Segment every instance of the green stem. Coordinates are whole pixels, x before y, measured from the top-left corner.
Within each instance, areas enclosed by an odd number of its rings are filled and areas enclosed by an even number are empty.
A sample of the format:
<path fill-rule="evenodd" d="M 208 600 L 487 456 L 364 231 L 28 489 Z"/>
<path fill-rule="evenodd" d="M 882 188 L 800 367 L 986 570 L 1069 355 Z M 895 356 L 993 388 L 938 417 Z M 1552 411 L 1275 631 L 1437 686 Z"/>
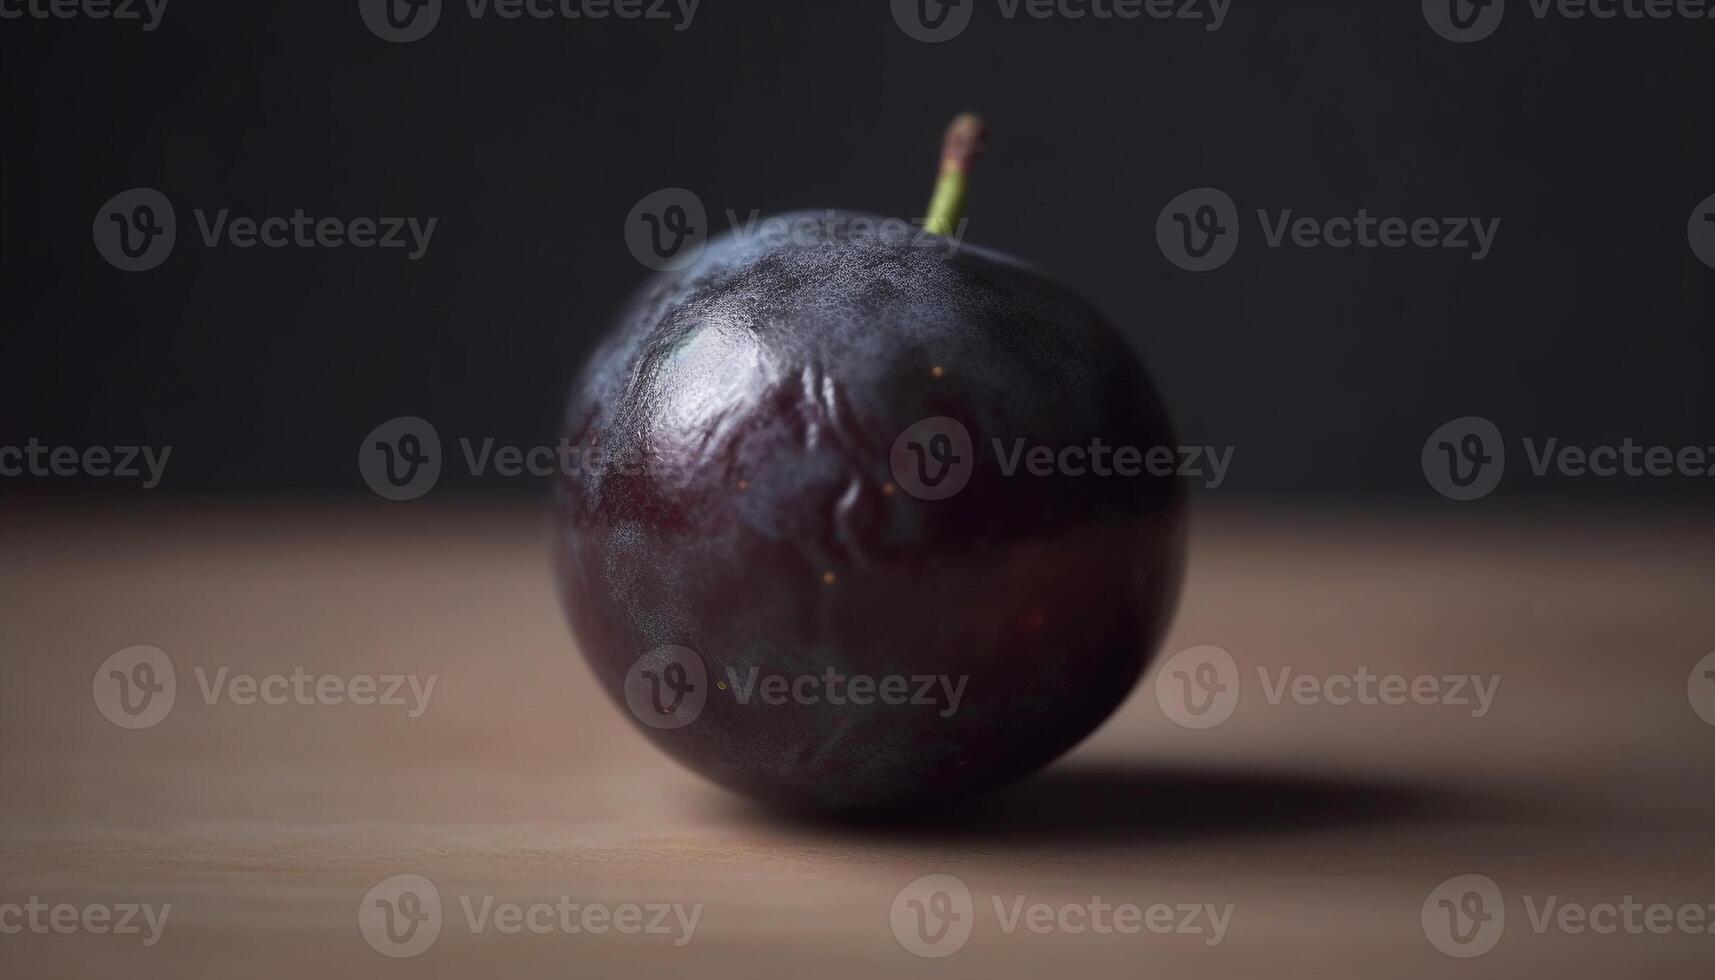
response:
<path fill-rule="evenodd" d="M 951 235 L 964 217 L 969 187 L 968 170 L 983 150 L 987 134 L 986 125 L 980 117 L 967 113 L 956 117 L 949 126 L 944 139 L 941 168 L 926 216 L 925 231 L 944 236 Z"/>
<path fill-rule="evenodd" d="M 964 172 L 955 170 L 944 170 L 938 178 L 928 212 L 925 228 L 929 233 L 944 236 L 951 235 L 964 215 L 968 193 L 968 177 Z"/>

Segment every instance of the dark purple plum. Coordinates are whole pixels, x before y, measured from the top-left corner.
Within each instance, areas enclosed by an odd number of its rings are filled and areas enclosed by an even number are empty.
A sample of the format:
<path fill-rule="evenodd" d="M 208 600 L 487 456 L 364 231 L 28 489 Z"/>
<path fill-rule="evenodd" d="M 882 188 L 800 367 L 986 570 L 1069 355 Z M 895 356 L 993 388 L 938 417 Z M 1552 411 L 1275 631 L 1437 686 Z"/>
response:
<path fill-rule="evenodd" d="M 1184 491 L 1172 477 L 1095 475 L 1011 461 L 1020 447 L 1173 447 L 1176 440 L 1157 390 L 1119 332 L 1079 296 L 1016 259 L 853 213 L 786 215 L 798 228 L 788 241 L 716 238 L 690 268 L 658 276 L 639 291 L 575 384 L 565 420 L 586 464 L 556 481 L 554 552 L 562 597 L 575 635 L 599 682 L 669 754 L 723 786 L 788 808 L 866 810 L 956 799 L 1020 777 L 1051 761 L 1093 731 L 1133 689 L 1163 633 L 1177 598 L 1184 560 Z M 943 500 L 925 486 L 953 466 L 969 480 Z M 936 440 L 947 423 L 918 424 L 927 417 L 957 420 L 970 442 Z M 770 675 L 785 677 L 786 697 L 764 697 Z"/>

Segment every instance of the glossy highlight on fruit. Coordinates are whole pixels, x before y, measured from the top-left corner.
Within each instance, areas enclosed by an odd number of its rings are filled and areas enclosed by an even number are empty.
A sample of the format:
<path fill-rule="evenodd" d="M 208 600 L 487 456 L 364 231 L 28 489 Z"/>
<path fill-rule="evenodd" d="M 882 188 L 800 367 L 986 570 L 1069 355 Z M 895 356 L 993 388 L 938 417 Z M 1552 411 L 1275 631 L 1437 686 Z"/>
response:
<path fill-rule="evenodd" d="M 1005 783 L 1048 763 L 1094 730 L 1133 689 L 1162 635 L 1177 597 L 1184 556 L 1184 491 L 1171 477 L 1095 475 L 1086 468 L 1026 466 L 1031 448 L 1175 446 L 1167 414 L 1137 355 L 1089 303 L 1019 260 L 856 213 L 819 211 L 783 216 L 800 230 L 785 241 L 731 235 L 711 241 L 697 263 L 644 284 L 577 380 L 566 411 L 566 432 L 587 463 L 556 481 L 554 561 L 569 622 L 598 681 L 664 751 L 723 786 L 786 807 L 853 811 L 953 799 Z"/>

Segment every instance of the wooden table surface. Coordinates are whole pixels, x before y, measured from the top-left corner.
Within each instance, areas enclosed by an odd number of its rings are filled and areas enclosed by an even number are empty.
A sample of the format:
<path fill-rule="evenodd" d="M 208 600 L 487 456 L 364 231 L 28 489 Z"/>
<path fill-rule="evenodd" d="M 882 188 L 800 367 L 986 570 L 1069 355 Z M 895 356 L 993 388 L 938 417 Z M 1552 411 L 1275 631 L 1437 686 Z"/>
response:
<path fill-rule="evenodd" d="M 1715 936 L 1675 926 L 1665 934 L 1581 931 L 1533 921 L 1545 904 L 1715 904 L 1715 729 L 1694 711 L 1694 667 L 1715 648 L 1715 523 L 1688 516 L 1570 510 L 1524 515 L 1475 504 L 1372 514 L 1209 508 L 1197 512 L 1186 595 L 1162 656 L 1209 643 L 1229 651 L 1240 672 L 1239 703 L 1227 722 L 1198 731 L 1173 722 L 1148 679 L 1104 729 L 1044 774 L 982 805 L 902 826 L 808 824 L 771 815 L 708 785 L 655 751 L 593 685 L 566 632 L 547 572 L 543 516 L 536 508 L 375 503 L 116 507 L 8 504 L 0 526 L 0 929 L 32 898 L 47 904 L 172 907 L 157 937 L 27 928 L 0 935 L 0 975 L 19 978 L 662 977 L 1088 976 L 1093 977 L 1699 977 L 1715 973 Z M 234 674 L 435 675 L 433 694 L 419 717 L 397 705 L 208 703 L 199 686 L 223 667 Z M 1488 713 L 1452 704 L 1271 703 L 1261 679 L 1285 667 L 1320 679 L 1357 673 L 1498 678 Z M 702 907 L 692 935 L 473 931 L 463 907 L 562 901 L 582 906 L 663 903 Z M 1224 935 L 1008 930 L 994 906 L 1090 904 L 1230 906 Z M 155 726 L 131 731 L 107 720 L 96 703 L 97 670 L 112 653 L 140 644 L 164 650 L 177 672 L 173 710 Z M 973 897 L 968 941 L 949 956 L 920 958 L 897 938 L 892 911 L 901 890 L 926 874 L 956 875 Z M 414 957 L 383 956 L 359 928 L 373 886 L 401 873 L 427 877 L 444 906 L 439 936 Z M 1454 959 L 1432 944 L 1423 907 L 1442 883 L 1468 873 L 1493 879 L 1505 910 L 1504 931 L 1484 955 Z"/>

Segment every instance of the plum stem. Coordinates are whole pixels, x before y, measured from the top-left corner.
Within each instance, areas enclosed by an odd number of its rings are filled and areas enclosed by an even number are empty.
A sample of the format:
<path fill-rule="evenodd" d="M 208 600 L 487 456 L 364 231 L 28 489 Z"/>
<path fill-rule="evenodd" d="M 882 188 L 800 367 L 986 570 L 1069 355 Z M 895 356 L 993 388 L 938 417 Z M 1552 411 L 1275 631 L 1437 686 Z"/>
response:
<path fill-rule="evenodd" d="M 985 147 L 988 132 L 986 124 L 980 116 L 964 112 L 951 121 L 945 133 L 939 174 L 928 210 L 924 227 L 927 232 L 944 236 L 952 234 L 964 215 L 968 190 L 968 172 Z"/>

